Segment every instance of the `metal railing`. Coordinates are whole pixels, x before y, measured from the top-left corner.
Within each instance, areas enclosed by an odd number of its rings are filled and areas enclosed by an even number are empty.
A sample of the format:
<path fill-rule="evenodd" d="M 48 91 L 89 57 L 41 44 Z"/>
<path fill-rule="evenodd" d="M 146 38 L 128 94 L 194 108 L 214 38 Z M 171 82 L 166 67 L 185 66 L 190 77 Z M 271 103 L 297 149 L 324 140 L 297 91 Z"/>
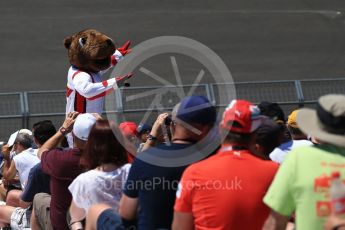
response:
<path fill-rule="evenodd" d="M 149 122 L 153 122 L 159 112 L 164 111 L 171 110 L 175 104 L 179 102 L 181 98 L 191 93 L 199 95 L 203 95 L 210 99 L 221 111 L 225 108 L 231 99 L 237 98 L 246 99 L 255 103 L 266 101 L 276 102 L 281 105 L 285 112 L 287 114 L 297 107 L 307 106 L 312 107 L 320 96 L 331 93 L 338 93 L 345 94 L 345 78 L 330 79 L 271 81 L 243 82 L 216 84 L 185 85 L 179 86 L 168 86 L 136 87 L 124 88 L 107 97 L 105 101 L 105 109 L 108 115 L 121 115 L 124 119 L 139 122 L 143 117 Z M 55 125 L 60 125 L 65 116 L 65 91 L 61 90 L 54 91 L 35 91 L 8 93 L 0 93 L 0 139 L 5 141 L 11 133 L 21 128 L 31 128 L 33 124 L 41 120 L 47 119 L 52 120 Z M 237 92 L 229 95 L 229 91 L 235 91 Z"/>

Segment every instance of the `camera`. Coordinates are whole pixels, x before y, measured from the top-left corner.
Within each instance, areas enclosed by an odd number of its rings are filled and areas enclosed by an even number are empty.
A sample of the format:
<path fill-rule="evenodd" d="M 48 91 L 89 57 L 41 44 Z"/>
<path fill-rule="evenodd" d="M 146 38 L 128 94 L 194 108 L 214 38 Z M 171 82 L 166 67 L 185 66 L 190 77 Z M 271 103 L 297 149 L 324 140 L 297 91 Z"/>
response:
<path fill-rule="evenodd" d="M 168 126 L 171 124 L 172 120 L 171 115 L 170 115 L 166 117 L 165 120 L 165 125 Z"/>

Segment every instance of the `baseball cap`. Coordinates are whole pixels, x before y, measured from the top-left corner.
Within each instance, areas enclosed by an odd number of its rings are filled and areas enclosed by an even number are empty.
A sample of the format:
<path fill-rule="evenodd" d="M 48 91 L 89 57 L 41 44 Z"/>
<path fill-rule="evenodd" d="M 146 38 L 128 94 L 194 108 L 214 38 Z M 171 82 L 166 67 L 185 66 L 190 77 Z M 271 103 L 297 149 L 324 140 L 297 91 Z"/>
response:
<path fill-rule="evenodd" d="M 297 122 L 297 115 L 299 110 L 296 110 L 292 111 L 288 117 L 288 121 L 287 122 L 288 126 L 290 126 L 294 128 L 299 128 Z"/>
<path fill-rule="evenodd" d="M 258 107 L 254 105 L 250 102 L 245 100 L 233 100 L 226 109 L 223 114 L 223 118 L 221 122 L 220 127 L 229 131 L 239 133 L 251 133 L 257 129 L 261 125 L 262 121 L 262 117 L 260 115 L 260 111 Z"/>
<path fill-rule="evenodd" d="M 89 113 L 84 113 L 86 114 L 81 114 L 77 117 L 73 126 L 73 135 L 82 140 L 87 141 L 89 134 L 92 128 L 96 121 L 96 117 Z"/>
<path fill-rule="evenodd" d="M 135 135 L 135 137 L 138 133 L 137 130 L 137 126 L 135 122 L 127 121 L 125 122 L 120 123 L 119 128 L 124 136 L 128 136 Z"/>
<path fill-rule="evenodd" d="M 21 129 L 17 131 L 13 133 L 12 133 L 7 143 L 7 144 L 9 147 L 13 146 L 14 143 L 16 139 L 18 134 L 21 133 L 25 133 L 31 136 L 32 134 L 32 132 L 30 130 L 26 129 Z"/>
<path fill-rule="evenodd" d="M 177 119 L 182 120 L 182 121 L 187 123 L 206 124 L 211 124 L 215 123 L 217 115 L 215 106 L 213 106 L 207 98 L 203 96 L 190 96 L 185 98 L 179 103 L 175 106 L 173 112 L 172 111 L 173 119 L 173 120 L 177 118 Z"/>
<path fill-rule="evenodd" d="M 262 123 L 255 131 L 256 136 L 254 141 L 258 144 L 262 145 L 267 150 L 267 154 L 271 153 L 276 146 L 277 148 L 280 144 L 281 139 L 284 134 L 284 133 L 279 124 L 278 124 L 269 118 L 264 116 L 262 118 Z"/>
<path fill-rule="evenodd" d="M 261 115 L 263 115 L 267 116 L 276 122 L 279 123 L 285 124 L 285 116 L 284 112 L 280 106 L 276 103 L 268 102 L 266 101 L 262 101 L 258 106 L 260 110 Z"/>
<path fill-rule="evenodd" d="M 151 131 L 152 127 L 149 125 L 144 123 L 140 123 L 138 127 L 137 128 L 137 133 L 141 134 L 142 133 L 147 131 Z"/>

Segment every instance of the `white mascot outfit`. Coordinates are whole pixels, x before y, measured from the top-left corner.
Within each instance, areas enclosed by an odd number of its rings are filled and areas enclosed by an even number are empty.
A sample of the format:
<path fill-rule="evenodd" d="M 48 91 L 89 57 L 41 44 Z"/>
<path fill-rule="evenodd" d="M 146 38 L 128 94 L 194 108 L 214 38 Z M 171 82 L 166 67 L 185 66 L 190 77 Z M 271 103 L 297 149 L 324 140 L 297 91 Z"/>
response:
<path fill-rule="evenodd" d="M 68 72 L 68 78 L 66 94 L 67 99 L 66 110 L 66 115 L 71 112 L 76 111 L 80 113 L 95 113 L 102 114 L 103 110 L 104 102 L 104 97 L 113 90 L 118 88 L 117 82 L 128 79 L 132 75 L 128 75 L 121 77 L 113 78 L 103 81 L 102 76 L 108 70 L 116 65 L 129 51 L 128 47 L 130 42 L 127 42 L 124 46 L 118 49 L 114 53 L 111 58 L 111 67 L 104 71 L 100 71 L 95 73 L 91 72 L 84 72 L 73 66 L 71 66 Z"/>
<path fill-rule="evenodd" d="M 116 49 L 112 40 L 107 36 L 93 29 L 86 29 L 64 39 L 64 43 L 65 47 L 68 51 L 68 55 L 71 66 L 68 72 L 68 77 L 66 95 L 67 102 L 66 107 L 66 116 L 71 112 L 76 111 L 80 113 L 95 113 L 102 114 L 103 110 L 105 96 L 113 90 L 124 85 L 127 86 L 125 81 L 133 75 L 131 74 L 106 80 L 102 80 L 102 75 L 117 64 L 117 62 L 124 58 L 125 55 L 131 51 L 129 48 L 131 42 L 127 42 L 121 47 Z M 68 135 L 68 140 L 70 147 L 73 147 L 73 139 L 71 135 Z"/>

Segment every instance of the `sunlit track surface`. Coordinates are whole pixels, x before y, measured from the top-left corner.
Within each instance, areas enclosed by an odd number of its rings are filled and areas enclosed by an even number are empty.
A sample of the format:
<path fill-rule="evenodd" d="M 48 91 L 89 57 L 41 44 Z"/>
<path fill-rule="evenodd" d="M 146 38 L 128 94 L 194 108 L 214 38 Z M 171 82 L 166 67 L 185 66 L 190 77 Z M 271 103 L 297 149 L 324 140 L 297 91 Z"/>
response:
<path fill-rule="evenodd" d="M 138 1 L 131 0 L 121 1 L 108 0 L 100 1 L 83 0 L 71 1 L 67 0 L 53 1 L 36 0 L 26 1 L 13 0 L 0 2 L 0 69 L 1 77 L 0 92 L 65 89 L 68 64 L 66 52 L 62 43 L 64 37 L 85 28 L 95 28 L 111 36 L 120 45 L 130 38 L 134 45 L 151 38 L 164 35 L 172 35 L 188 37 L 197 40 L 214 50 L 228 66 L 235 81 L 285 80 L 299 79 L 332 78 L 345 76 L 345 28 L 344 24 L 345 2 L 341 0 L 330 1 L 316 0 L 303 1 L 297 0 L 265 0 L 261 1 L 239 0 L 212 0 Z M 174 80 L 170 59 L 171 53 L 147 60 L 141 67 L 149 70 L 170 81 Z M 192 84 L 200 70 L 200 64 L 182 56 L 175 55 L 183 84 Z M 138 70 L 131 83 L 132 86 L 149 86 L 157 83 Z M 201 83 L 213 83 L 214 79 L 206 71 Z"/>

